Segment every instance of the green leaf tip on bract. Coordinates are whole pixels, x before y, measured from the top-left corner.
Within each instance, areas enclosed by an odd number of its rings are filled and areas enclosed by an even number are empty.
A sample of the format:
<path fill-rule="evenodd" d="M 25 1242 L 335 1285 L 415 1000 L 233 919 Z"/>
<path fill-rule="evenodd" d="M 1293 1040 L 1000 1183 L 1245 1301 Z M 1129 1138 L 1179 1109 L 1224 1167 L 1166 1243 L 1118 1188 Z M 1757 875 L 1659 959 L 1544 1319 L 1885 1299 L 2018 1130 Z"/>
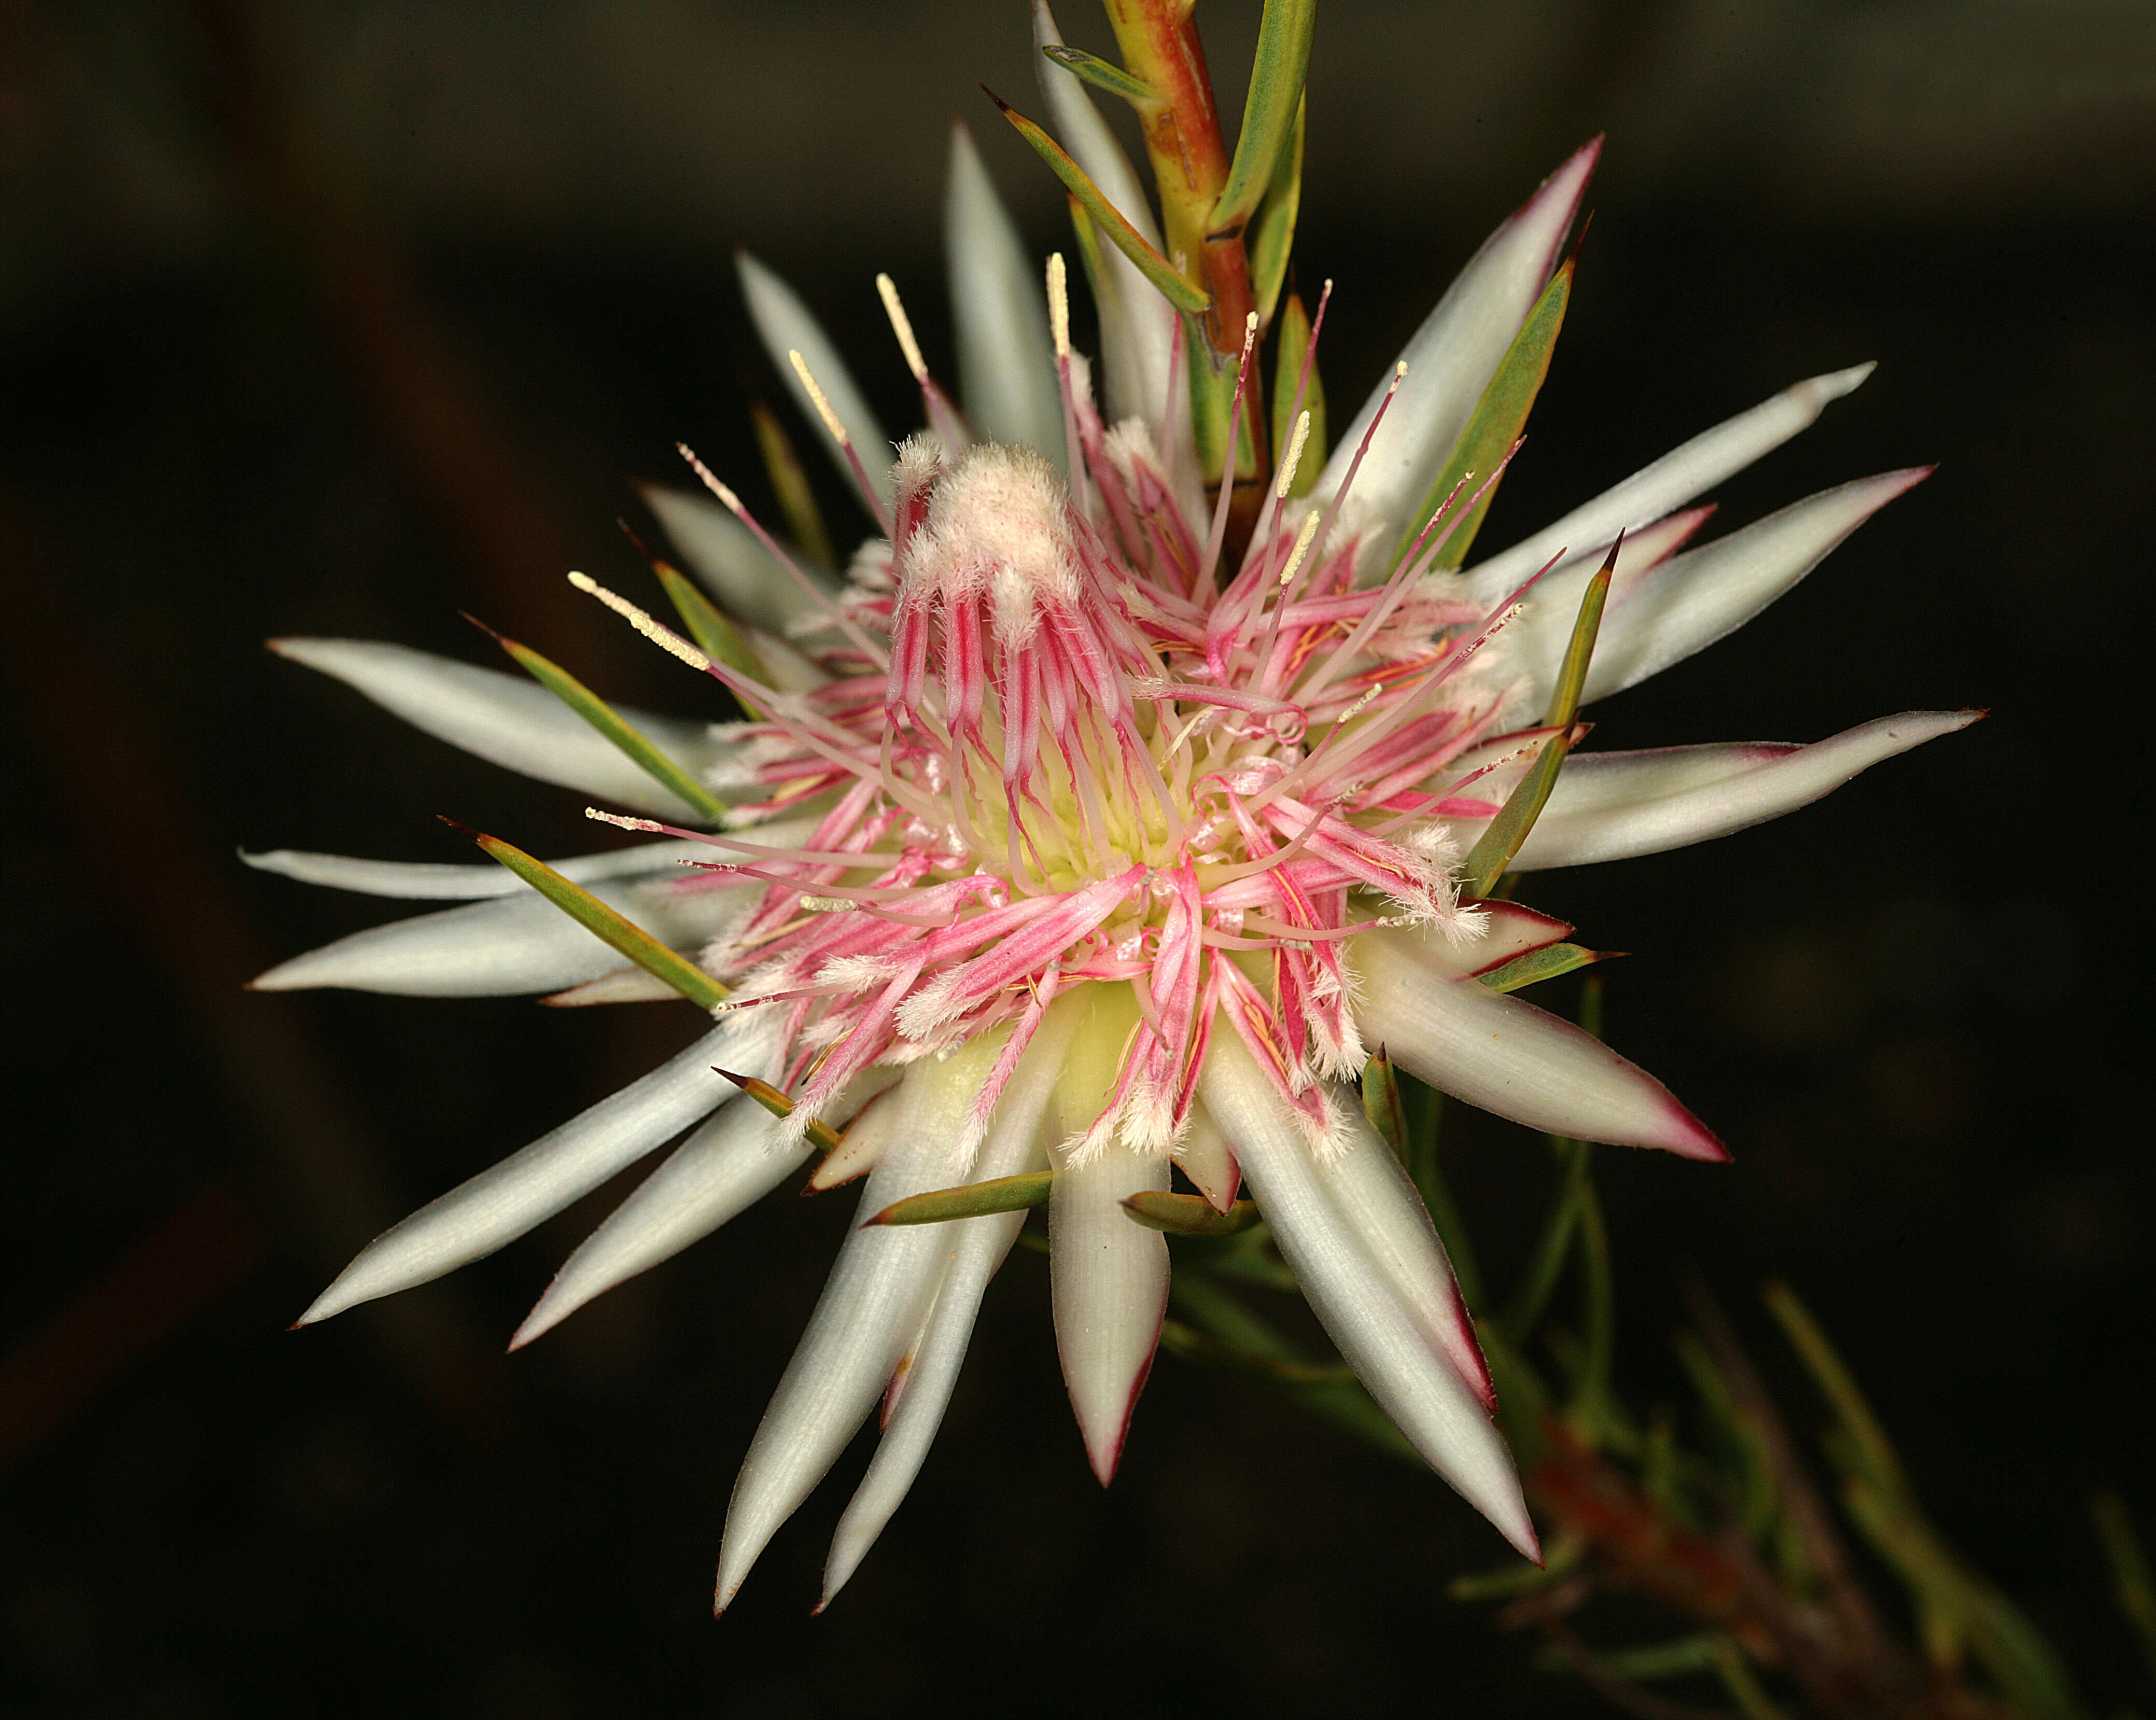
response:
<path fill-rule="evenodd" d="M 1203 1196 L 1166 1191 L 1142 1191 L 1126 1198 L 1121 1204 L 1130 1217 L 1142 1226 L 1170 1234 L 1203 1236 L 1224 1236 L 1242 1232 L 1258 1222 L 1260 1215 L 1255 1203 L 1246 1199 L 1235 1200 L 1226 1213 L 1219 1212 Z"/>
<path fill-rule="evenodd" d="M 696 583 L 649 547 L 626 520 L 617 520 L 617 524 L 639 552 L 644 555 L 696 644 L 708 655 L 742 675 L 762 684 L 768 681 L 762 662 L 735 624 Z M 763 713 L 737 692 L 735 696 L 752 718 L 761 720 Z"/>
<path fill-rule="evenodd" d="M 759 449 L 789 534 L 808 557 L 827 568 L 836 565 L 831 539 L 819 510 L 803 463 L 778 418 L 762 400 L 751 401 L 752 417 Z"/>
<path fill-rule="evenodd" d="M 1264 328 L 1270 326 L 1287 274 L 1298 216 L 1306 130 L 1303 106 L 1298 104 L 1292 135 L 1276 162 L 1272 180 L 1246 240 L 1254 304 Z"/>
<path fill-rule="evenodd" d="M 1524 843 L 1552 793 L 1564 759 L 1575 737 L 1573 725 L 1606 598 L 1625 539 L 1620 532 L 1597 573 L 1588 582 L 1543 726 L 1555 731 L 1471 851 L 1464 865 L 1460 888 L 1464 896 L 1487 896 Z"/>
<path fill-rule="evenodd" d="M 1113 243 L 1175 309 L 1187 315 L 1200 316 L 1212 306 L 1212 295 L 1183 278 L 1135 228 L 1065 150 L 1036 123 L 1027 118 L 983 86 L 1003 115 L 1037 152 L 1086 212 L 1098 231 Z"/>
<path fill-rule="evenodd" d="M 716 1009 L 729 996 L 727 988 L 579 885 L 517 847 L 443 816 L 442 822 L 473 841 L 485 853 L 624 956 L 707 1011 Z"/>
<path fill-rule="evenodd" d="M 1265 0 L 1241 128 L 1226 178 L 1207 221 L 1209 239 L 1240 234 L 1274 182 L 1276 162 L 1287 147 L 1302 111 L 1304 90 L 1315 23 L 1316 0 Z"/>
<path fill-rule="evenodd" d="M 1045 44 L 1041 50 L 1045 56 L 1096 87 L 1137 105 L 1156 101 L 1159 97 L 1152 86 L 1121 67 L 1081 49 L 1060 44 Z"/>
<path fill-rule="evenodd" d="M 781 1118 L 790 1117 L 798 1108 L 792 1099 L 767 1081 L 716 1066 L 713 1071 L 726 1078 L 762 1107 Z M 811 1118 L 803 1132 L 819 1150 L 828 1154 L 839 1145 L 843 1137 L 819 1118 Z"/>
<path fill-rule="evenodd" d="M 1394 559 L 1404 553 L 1419 530 L 1414 522 L 1427 520 L 1466 476 L 1472 473 L 1496 473 L 1522 433 L 1546 377 L 1568 301 L 1574 264 L 1568 259 L 1554 274 L 1512 341 L 1458 440 L 1398 546 Z M 1461 567 L 1498 485 L 1488 484 L 1439 552 L 1432 565 L 1443 572 Z"/>
<path fill-rule="evenodd" d="M 1053 1173 L 1044 1169 L 928 1192 L 898 1200 L 863 1221 L 862 1228 L 875 1225 L 904 1225 L 944 1222 L 1026 1209 L 1044 1204 L 1051 1194 Z"/>
<path fill-rule="evenodd" d="M 574 676 L 548 659 L 467 614 L 465 618 L 489 634 L 527 673 L 652 778 L 706 819 L 716 824 L 728 811 L 725 803 Z"/>
<path fill-rule="evenodd" d="M 1625 952 L 1595 951 L 1571 942 L 1558 942 L 1524 954 L 1478 978 L 1481 984 L 1492 990 L 1507 993 L 1543 981 L 1563 976 L 1592 964 L 1620 957 Z"/>
<path fill-rule="evenodd" d="M 1286 498 L 1299 498 L 1314 488 L 1325 465 L 1327 433 L 1324 393 L 1313 354 L 1306 378 L 1301 368 L 1309 348 L 1312 321 L 1299 294 L 1290 294 L 1283 308 L 1277 331 L 1272 408 L 1272 445 L 1282 460 L 1293 438 L 1297 380 L 1303 382 L 1301 410 L 1309 414 L 1309 424 L 1294 472 L 1288 480 Z"/>
<path fill-rule="evenodd" d="M 1361 1094 L 1365 1115 L 1381 1138 L 1404 1165 L 1410 1160 L 1410 1151 L 1404 1104 L 1397 1071 L 1383 1045 L 1367 1060 L 1363 1072 Z"/>

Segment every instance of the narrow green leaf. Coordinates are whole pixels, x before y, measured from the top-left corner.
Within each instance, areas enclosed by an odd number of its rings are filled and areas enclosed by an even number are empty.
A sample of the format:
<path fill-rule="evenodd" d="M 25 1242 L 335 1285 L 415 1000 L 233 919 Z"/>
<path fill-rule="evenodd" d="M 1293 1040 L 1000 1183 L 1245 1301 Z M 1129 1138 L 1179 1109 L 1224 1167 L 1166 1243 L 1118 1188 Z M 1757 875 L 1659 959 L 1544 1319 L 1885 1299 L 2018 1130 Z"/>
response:
<path fill-rule="evenodd" d="M 2153 1579 L 2148 1558 L 2134 1530 L 2123 1498 L 2107 1490 L 2092 1497 L 2090 1507 L 2112 1573 L 2119 1610 L 2133 1626 L 2152 1680 L 2156 1680 L 2156 1579 Z"/>
<path fill-rule="evenodd" d="M 1377 1053 L 1367 1060 L 1362 1076 L 1361 1096 L 1365 1115 L 1375 1131 L 1404 1166 L 1409 1163 L 1411 1151 L 1398 1074 L 1382 1045 Z"/>
<path fill-rule="evenodd" d="M 1209 241 L 1240 234 L 1274 178 L 1276 165 L 1301 115 L 1315 20 L 1316 0 L 1265 0 L 1242 123 L 1228 176 L 1205 223 Z"/>
<path fill-rule="evenodd" d="M 725 615 L 690 579 L 665 562 L 654 559 L 654 572 L 696 644 L 708 655 L 739 674 L 762 683 L 766 673 L 753 650 Z M 763 713 L 750 701 L 735 695 L 751 718 L 761 719 Z"/>
<path fill-rule="evenodd" d="M 759 399 L 750 405 L 759 449 L 788 529 L 796 545 L 814 562 L 827 568 L 837 566 L 831 540 L 818 509 L 807 475 L 793 445 L 777 416 Z"/>
<path fill-rule="evenodd" d="M 1272 402 L 1272 447 L 1282 459 L 1293 437 L 1296 389 L 1310 339 L 1311 320 L 1299 295 L 1291 293 L 1282 311 L 1276 338 L 1276 363 Z M 1311 422 L 1287 493 L 1291 499 L 1306 494 L 1315 485 L 1325 464 L 1327 429 L 1324 394 L 1314 358 L 1303 388 L 1301 409 L 1308 412 Z"/>
<path fill-rule="evenodd" d="M 1463 894 L 1478 898 L 1489 896 L 1527 837 L 1552 793 L 1573 736 L 1573 723 L 1607 594 L 1622 544 L 1621 535 L 1601 567 L 1587 584 L 1544 726 L 1555 731 L 1543 746 L 1537 759 L 1486 829 L 1466 860 L 1460 887 Z"/>
<path fill-rule="evenodd" d="M 1563 732 L 1569 727 L 1577 714 L 1599 632 L 1599 623 L 1624 542 L 1621 531 L 1594 576 L 1588 582 L 1544 717 L 1543 727 Z"/>
<path fill-rule="evenodd" d="M 468 617 L 490 634 L 519 665 L 655 780 L 714 824 L 722 820 L 727 810 L 726 805 L 575 677 L 538 653 Z"/>
<path fill-rule="evenodd" d="M 1249 1229 L 1259 1220 L 1259 1212 L 1254 1202 L 1236 1199 L 1225 1214 L 1218 1211 L 1203 1196 L 1166 1191 L 1142 1191 L 1125 1199 L 1122 1204 L 1133 1221 L 1148 1228 L 1172 1234 L 1201 1236 L 1227 1236 Z"/>
<path fill-rule="evenodd" d="M 1395 552 L 1394 565 L 1433 512 L 1468 473 L 1493 473 L 1521 436 L 1546 376 L 1568 303 L 1573 266 L 1569 259 L 1557 270 L 1520 328 L 1419 510 L 1412 514 Z M 1480 498 L 1439 552 L 1433 565 L 1442 570 L 1461 566 L 1496 490 L 1494 483 Z"/>
<path fill-rule="evenodd" d="M 1288 270 L 1298 216 L 1306 135 L 1305 106 L 1298 103 L 1290 143 L 1277 156 L 1271 180 L 1247 241 L 1254 305 L 1260 316 L 1261 327 L 1270 327 Z M 1296 361 L 1300 363 L 1300 343 Z"/>
<path fill-rule="evenodd" d="M 1480 977 L 1480 983 L 1499 993 L 1512 993 L 1529 985 L 1569 973 L 1584 967 L 1617 957 L 1623 952 L 1594 951 L 1570 942 L 1558 942 L 1526 953 Z"/>
<path fill-rule="evenodd" d="M 475 841 L 483 850 L 618 952 L 708 1011 L 728 997 L 726 988 L 581 886 L 524 851 L 496 838 L 480 833 L 445 817 L 442 822 Z"/>
<path fill-rule="evenodd" d="M 1066 205 L 1090 293 L 1096 305 L 1105 305 L 1101 241 L 1098 229 L 1080 199 L 1066 193 Z"/>
<path fill-rule="evenodd" d="M 755 1102 L 775 1116 L 788 1117 L 798 1108 L 794 1101 L 778 1089 L 760 1078 L 747 1076 L 720 1067 L 715 1071 L 729 1081 Z M 819 1118 L 812 1118 L 803 1129 L 807 1138 L 820 1150 L 828 1153 L 841 1144 L 842 1136 Z"/>
<path fill-rule="evenodd" d="M 1084 208 L 1097 228 L 1126 255 L 1173 307 L 1187 315 L 1200 316 L 1212 305 L 1211 295 L 1183 278 L 1112 205 L 1075 161 L 1038 124 L 1024 117 L 989 91 L 990 99 L 1053 171 Z"/>
<path fill-rule="evenodd" d="M 1189 317 L 1185 320 L 1185 349 L 1191 360 L 1188 365 L 1193 442 L 1208 485 L 1220 481 L 1227 457 L 1228 434 L 1235 405 L 1241 348 L 1229 355 L 1213 351 L 1199 318 Z M 1235 439 L 1235 479 L 1247 485 L 1259 481 L 1264 426 L 1259 398 L 1262 377 L 1253 354 L 1253 374 L 1244 395 L 1242 429 Z"/>
<path fill-rule="evenodd" d="M 1158 95 L 1153 86 L 1116 65 L 1081 49 L 1055 43 L 1042 47 L 1043 54 L 1097 88 L 1139 106 L 1158 100 Z"/>
<path fill-rule="evenodd" d="M 865 1225 L 937 1223 L 1029 1209 L 1045 1203 L 1050 1196 L 1053 1173 L 1043 1169 L 927 1193 L 896 1201 L 865 1221 Z"/>

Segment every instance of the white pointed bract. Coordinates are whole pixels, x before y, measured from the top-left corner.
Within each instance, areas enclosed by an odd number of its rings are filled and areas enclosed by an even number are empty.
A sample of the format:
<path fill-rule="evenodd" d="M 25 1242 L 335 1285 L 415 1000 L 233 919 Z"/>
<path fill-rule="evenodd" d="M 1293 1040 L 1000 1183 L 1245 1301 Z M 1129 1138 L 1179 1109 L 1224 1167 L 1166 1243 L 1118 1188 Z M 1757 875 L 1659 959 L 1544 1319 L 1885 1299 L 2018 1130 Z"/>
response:
<path fill-rule="evenodd" d="M 947 203 L 967 420 L 929 375 L 893 283 L 880 289 L 931 427 L 891 452 L 841 357 L 792 290 L 745 255 L 742 285 L 778 372 L 880 525 L 841 583 L 788 557 L 719 478 L 696 468 L 710 494 L 646 492 L 683 557 L 731 614 L 756 670 L 665 639 L 754 713 L 721 727 L 634 713 L 634 726 L 726 803 L 718 831 L 595 814 L 665 840 L 562 863 L 552 891 L 588 919 L 616 910 L 726 988 L 712 1032 L 662 1068 L 434 1202 L 372 1244 L 304 1316 L 310 1321 L 435 1276 L 520 1236 L 629 1164 L 688 1134 L 572 1257 L 516 1337 L 517 1344 L 721 1225 L 850 1127 L 809 1181 L 819 1190 L 864 1176 L 863 1220 L 914 1194 L 1049 1170 L 1054 1327 L 1087 1461 L 1112 1476 L 1163 1324 L 1171 1246 L 1122 1205 L 1183 1173 L 1222 1214 L 1246 1191 L 1340 1352 L 1411 1444 L 1526 1553 L 1536 1547 L 1473 1328 L 1427 1211 L 1349 1088 L 1374 1050 L 1441 1090 L 1550 1133 L 1718 1159 L 1722 1146 L 1659 1082 L 1594 1038 L 1478 978 L 1571 930 L 1523 906 L 1462 899 L 1462 864 L 1577 703 L 1622 690 L 1743 624 L 1922 473 L 1898 472 L 1831 490 L 1698 547 L 1696 496 L 1806 426 L 1870 367 L 1814 378 L 1699 436 L 1548 529 L 1460 572 L 1441 553 L 1493 479 L 1472 475 L 1419 518 L 1558 262 L 1599 146 L 1580 150 L 1475 254 L 1301 496 L 1293 494 L 1301 430 L 1275 470 L 1247 475 L 1244 514 L 1202 495 L 1190 398 L 1209 360 L 1131 260 L 1088 239 L 1108 413 L 1069 338 L 1060 259 L 1047 305 L 978 157 L 958 134 Z M 884 1435 L 829 1553 L 824 1599 L 845 1583 L 905 1495 L 947 1404 L 983 1291 L 1024 1220 L 1006 1213 L 855 1229 L 747 1455 L 726 1522 L 719 1605 L 881 1399 Z M 257 983 L 451 995 L 549 991 L 562 1004 L 646 998 L 660 983 L 506 874 L 276 851 L 249 863 L 331 887 L 457 903 L 290 960 Z M 1782 814 L 1971 714 L 1887 717 L 1814 745 L 1722 745 L 1569 757 L 1532 828 L 1494 862 L 1519 871 L 1656 852 Z M 480 757 L 638 812 L 692 816 L 645 770 L 536 685 L 382 644 L 291 640 L 277 647 Z M 1160 241 L 1130 168 L 1075 75 L 1044 59 L 1041 85 L 1073 157 L 1148 248 Z M 1561 675 L 1583 593 L 1618 533 L 1627 533 L 1584 674 Z M 1054 19 L 1036 3 L 1036 41 L 1057 47 Z"/>

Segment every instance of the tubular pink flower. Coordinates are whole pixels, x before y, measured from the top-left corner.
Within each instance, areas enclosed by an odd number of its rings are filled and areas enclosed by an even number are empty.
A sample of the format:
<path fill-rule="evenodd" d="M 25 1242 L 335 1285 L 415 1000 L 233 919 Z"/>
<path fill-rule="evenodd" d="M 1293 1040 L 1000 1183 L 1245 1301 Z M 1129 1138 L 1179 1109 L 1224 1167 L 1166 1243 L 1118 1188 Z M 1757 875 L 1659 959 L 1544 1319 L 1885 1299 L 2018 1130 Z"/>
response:
<path fill-rule="evenodd" d="M 1578 151 L 1476 254 L 1301 497 L 1283 458 L 1240 554 L 1225 560 L 1228 496 L 1209 504 L 1194 480 L 1183 335 L 1120 255 L 1101 270 L 1106 413 L 1054 292 L 1043 316 L 1008 218 L 962 132 L 948 207 L 970 429 L 927 372 L 891 284 L 882 290 L 931 424 L 890 459 L 860 388 L 800 299 L 753 259 L 742 263 L 751 311 L 787 384 L 823 422 L 880 530 L 843 578 L 793 562 L 724 486 L 651 497 L 691 568 L 742 624 L 753 665 L 711 660 L 637 616 L 754 713 L 715 727 L 634 713 L 633 724 L 689 773 L 669 791 L 524 682 L 382 644 L 287 640 L 278 648 L 480 756 L 637 811 L 687 820 L 692 782 L 729 804 L 722 830 L 607 816 L 668 839 L 558 867 L 729 990 L 710 1035 L 664 1068 L 441 1198 L 369 1245 L 304 1318 L 410 1286 L 501 1246 L 670 1140 L 687 1137 L 576 1253 L 516 1336 L 518 1344 L 718 1226 L 846 1130 L 811 1186 L 865 1177 L 864 1220 L 903 1199 L 968 1183 L 1048 1172 L 1055 1336 L 1088 1461 L 1109 1480 L 1158 1340 L 1169 1248 L 1121 1204 L 1183 1172 L 1223 1212 L 1246 1183 L 1322 1321 L 1414 1446 L 1525 1552 L 1536 1544 L 1492 1412 L 1490 1378 L 1429 1216 L 1347 1088 L 1374 1048 L 1441 1089 L 1541 1130 L 1715 1159 L 1722 1147 L 1657 1081 L 1573 1027 L 1480 981 L 1570 929 L 1523 906 L 1462 896 L 1462 860 L 1567 717 L 1545 715 L 1587 578 L 1626 531 L 1588 694 L 1614 693 L 1743 623 L 1919 474 L 1845 486 L 1697 548 L 1701 490 L 1801 429 L 1863 372 L 1818 378 L 1694 439 L 1546 532 L 1456 572 L 1439 557 L 1498 475 L 1460 478 L 1427 519 L 1425 498 L 1558 261 L 1599 146 Z M 884 1404 L 884 1440 L 832 1549 L 825 1599 L 857 1566 L 927 1456 L 985 1288 L 1022 1220 L 998 1212 L 937 1225 L 855 1230 L 742 1471 L 721 1554 L 720 1605 L 874 1407 Z M 461 905 L 348 938 L 264 974 L 264 988 L 341 985 L 429 994 L 546 991 L 577 1003 L 651 994 L 613 953 L 499 873 L 278 852 L 250 863 L 314 882 Z M 1789 812 L 1874 762 L 1971 720 L 1961 713 L 1888 718 L 1811 747 L 1718 746 L 1572 758 L 1517 860 L 1518 870 L 1656 851 Z M 1122 185 L 1129 169 L 1075 80 L 1053 64 L 1043 74 L 1059 122 L 1099 184 Z M 784 1118 L 759 1110 L 715 1068 L 770 1084 L 793 1101 Z"/>

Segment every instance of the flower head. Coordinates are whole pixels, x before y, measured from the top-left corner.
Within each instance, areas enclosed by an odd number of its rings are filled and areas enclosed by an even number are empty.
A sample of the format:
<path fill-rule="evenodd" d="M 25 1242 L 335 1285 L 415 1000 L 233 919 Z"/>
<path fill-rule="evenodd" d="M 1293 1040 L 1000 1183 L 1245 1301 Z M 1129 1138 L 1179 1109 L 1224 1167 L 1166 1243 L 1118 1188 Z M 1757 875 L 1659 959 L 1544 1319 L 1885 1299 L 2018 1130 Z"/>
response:
<path fill-rule="evenodd" d="M 1589 960 L 1559 922 L 1490 894 L 1498 874 L 1657 851 L 1788 812 L 1876 761 L 1968 721 L 1966 713 L 1889 718 L 1818 744 L 1571 753 L 1579 702 L 1618 691 L 1749 619 L 1920 472 L 1844 485 L 1697 549 L 1698 494 L 1804 427 L 1866 371 L 1813 379 L 1707 433 L 1537 535 L 1470 567 L 1466 556 L 1540 377 L 1570 277 L 1559 259 L 1597 150 L 1578 153 L 1476 254 L 1326 460 L 1314 362 L 1319 328 L 1240 249 L 1168 277 L 1131 173 L 1071 73 L 1051 61 L 1043 86 L 1098 210 L 1081 218 L 1101 318 L 1106 403 L 1070 341 L 1060 259 L 1041 289 L 962 132 L 953 165 L 951 233 L 969 421 L 928 376 L 894 288 L 882 287 L 929 429 L 888 447 L 834 350 L 783 283 L 747 260 L 743 281 L 761 332 L 877 523 L 843 579 L 802 564 L 707 473 L 718 506 L 677 492 L 652 501 L 721 607 L 678 589 L 688 641 L 611 593 L 606 600 L 736 696 L 747 719 L 709 727 L 611 711 L 539 659 L 566 704 L 506 677 L 377 644 L 290 640 L 280 647 L 476 753 L 658 817 L 593 814 L 660 839 L 521 872 L 583 920 L 564 919 L 510 874 L 271 854 L 256 865 L 380 894 L 492 898 L 344 940 L 257 982 L 437 993 L 551 991 L 571 1003 L 650 996 L 660 979 L 711 1008 L 713 1029 L 681 1056 L 429 1206 L 372 1244 L 305 1314 L 310 1321 L 435 1276 L 505 1243 L 685 1130 L 687 1137 L 569 1260 L 516 1342 L 717 1227 L 824 1149 L 813 1188 L 867 1176 L 861 1214 L 742 1471 L 721 1555 L 720 1604 L 880 1399 L 884 1435 L 832 1549 L 826 1597 L 849 1576 L 916 1473 L 948 1399 L 983 1293 L 1035 1199 L 1048 1201 L 1056 1340 L 1089 1460 L 1109 1480 L 1160 1332 L 1173 1213 L 1258 1213 L 1342 1354 L 1417 1449 L 1526 1553 L 1536 1540 L 1491 1413 L 1491 1380 L 1429 1214 L 1349 1088 L 1376 1049 L 1442 1090 L 1542 1130 L 1717 1159 L 1722 1147 L 1656 1081 L 1582 1031 L 1507 994 L 1517 983 Z M 1275 413 L 1263 424 L 1256 352 L 1268 322 L 1278 328 Z"/>

